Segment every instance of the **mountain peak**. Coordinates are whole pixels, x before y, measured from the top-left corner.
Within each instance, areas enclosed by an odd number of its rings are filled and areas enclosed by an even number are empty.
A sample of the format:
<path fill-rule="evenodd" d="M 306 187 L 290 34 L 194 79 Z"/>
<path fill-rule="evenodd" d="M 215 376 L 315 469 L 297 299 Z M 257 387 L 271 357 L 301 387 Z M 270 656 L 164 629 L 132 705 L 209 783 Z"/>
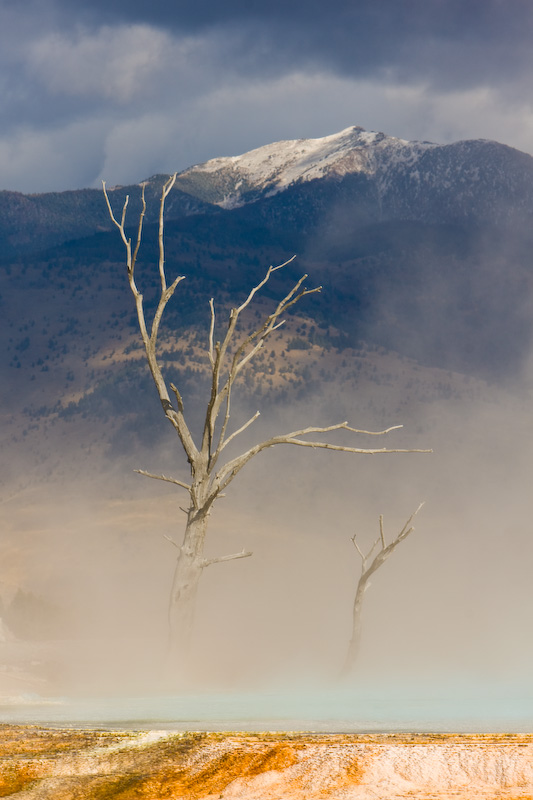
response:
<path fill-rule="evenodd" d="M 380 152 L 380 162 L 386 150 L 387 160 L 414 161 L 421 152 L 428 148 L 438 146 L 427 142 L 411 142 L 386 135 L 380 132 L 368 131 L 359 126 L 351 126 L 339 132 L 322 138 L 286 140 L 271 143 L 237 156 L 215 158 L 185 170 L 179 177 L 179 183 L 186 190 L 187 184 L 196 185 L 209 175 L 210 196 L 203 198 L 224 208 L 234 208 L 244 204 L 257 196 L 270 196 L 284 190 L 292 184 L 332 176 L 342 176 L 349 173 L 362 173 L 371 174 L 376 171 L 376 153 Z"/>

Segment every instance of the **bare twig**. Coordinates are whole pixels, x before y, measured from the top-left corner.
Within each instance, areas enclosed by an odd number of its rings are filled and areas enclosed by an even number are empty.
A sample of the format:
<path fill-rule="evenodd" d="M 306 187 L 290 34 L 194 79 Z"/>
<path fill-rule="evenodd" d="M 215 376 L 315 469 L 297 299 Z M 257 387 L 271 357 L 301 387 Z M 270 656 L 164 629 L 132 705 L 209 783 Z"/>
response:
<path fill-rule="evenodd" d="M 383 525 L 383 515 L 381 514 L 379 518 L 380 537 L 383 550 L 385 548 L 384 528 Z"/>
<path fill-rule="evenodd" d="M 260 416 L 260 412 L 256 410 L 256 413 L 245 423 L 237 430 L 228 437 L 223 443 L 221 447 L 221 450 L 225 448 L 231 441 L 243 432 Z"/>
<path fill-rule="evenodd" d="M 135 469 L 134 472 L 147 477 L 158 480 L 171 483 L 181 487 L 189 491 L 191 490 L 191 485 L 174 478 L 163 475 L 153 474 L 141 469 Z"/>
<path fill-rule="evenodd" d="M 163 538 L 165 539 L 170 543 L 176 548 L 181 551 L 181 547 L 170 537 L 165 534 L 163 534 Z"/>
<path fill-rule="evenodd" d="M 209 334 L 209 339 L 208 354 L 210 363 L 213 368 L 215 365 L 213 341 L 215 324 L 215 319 L 214 298 L 211 298 L 209 302 L 211 314 L 211 318 Z"/>
<path fill-rule="evenodd" d="M 245 551 L 244 548 L 241 552 L 234 554 L 220 557 L 216 557 L 211 559 L 203 559 L 202 565 L 204 568 L 213 564 L 218 563 L 244 558 L 250 557 L 254 554 L 249 551 Z"/>

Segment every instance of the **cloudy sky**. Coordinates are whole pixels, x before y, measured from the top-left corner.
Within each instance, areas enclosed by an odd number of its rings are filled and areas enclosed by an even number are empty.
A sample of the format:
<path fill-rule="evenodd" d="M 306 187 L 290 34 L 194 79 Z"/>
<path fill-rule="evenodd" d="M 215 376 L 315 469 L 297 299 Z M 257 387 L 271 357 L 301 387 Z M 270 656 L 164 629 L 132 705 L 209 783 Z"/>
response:
<path fill-rule="evenodd" d="M 279 139 L 324 136 L 354 124 L 404 138 L 448 142 L 463 138 L 493 138 L 533 154 L 533 1 L 525 0 L 261 0 L 0 0 L 0 189 L 38 192 L 97 185 L 103 177 L 111 184 L 139 181 L 157 172 L 172 172 L 219 155 L 234 155 Z"/>

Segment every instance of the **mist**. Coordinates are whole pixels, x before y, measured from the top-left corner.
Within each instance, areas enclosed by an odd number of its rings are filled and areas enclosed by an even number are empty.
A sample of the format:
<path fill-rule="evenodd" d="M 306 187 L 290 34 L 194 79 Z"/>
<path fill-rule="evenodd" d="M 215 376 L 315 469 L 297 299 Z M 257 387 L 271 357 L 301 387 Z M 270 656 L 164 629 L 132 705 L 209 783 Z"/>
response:
<path fill-rule="evenodd" d="M 123 403 L 137 392 L 147 393 L 147 408 L 134 406 L 106 421 L 79 405 L 79 413 L 26 431 L 9 444 L 1 475 L 7 488 L 2 504 L 2 619 L 15 636 L 4 635 L 1 697 L 139 697 L 208 692 L 254 693 L 306 686 L 336 688 L 350 637 L 352 605 L 361 564 L 350 538 L 355 535 L 365 551 L 377 539 L 379 514 L 383 514 L 386 540 L 390 542 L 422 501 L 414 531 L 373 578 L 364 602 L 362 642 L 356 669 L 344 688 L 361 692 L 434 692 L 481 684 L 506 690 L 528 687 L 533 648 L 529 633 L 533 616 L 530 571 L 533 555 L 529 507 L 533 447 L 531 405 L 533 349 L 524 331 L 508 370 L 467 371 L 458 357 L 472 330 L 446 337 L 446 310 L 462 293 L 464 270 L 428 270 L 423 295 L 426 305 L 394 326 L 412 286 L 380 294 L 380 319 L 365 322 L 359 349 L 311 349 L 322 371 L 316 370 L 307 386 L 275 403 L 275 391 L 263 397 L 249 390 L 233 406 L 232 423 L 235 430 L 259 408 L 261 416 L 240 441 L 239 449 L 278 433 L 310 425 L 329 425 L 346 420 L 358 429 L 377 430 L 403 424 L 378 442 L 389 448 L 432 448 L 432 454 L 353 455 L 285 446 L 270 449 L 251 461 L 214 508 L 208 533 L 206 558 L 251 550 L 253 557 L 209 566 L 201 579 L 188 681 L 171 681 L 166 666 L 168 601 L 176 554 L 184 529 L 184 491 L 132 473 L 139 468 L 185 477 L 187 464 L 172 430 L 167 428 L 150 383 L 121 385 Z M 483 265 L 493 308 L 507 310 L 513 296 L 504 296 L 500 271 L 507 255 L 502 243 L 495 258 Z M 373 341 L 383 318 L 391 324 L 388 335 L 402 353 L 415 341 L 417 360 L 364 341 Z M 198 386 L 191 384 L 184 405 L 199 417 Z M 449 348 L 444 365 L 435 366 L 435 340 Z M 440 297 L 439 313 L 432 314 L 432 299 Z M 493 320 L 478 335 L 486 342 Z M 370 446 L 364 434 L 351 444 Z M 525 297 L 520 313 L 525 317 L 530 301 Z M 516 258 L 510 241 L 508 259 Z"/>
<path fill-rule="evenodd" d="M 467 381 L 464 396 L 443 401 L 433 374 L 400 415 L 402 395 L 394 386 L 369 386 L 361 393 L 330 387 L 291 408 L 276 409 L 253 434 L 259 439 L 267 430 L 290 430 L 304 422 L 326 424 L 346 418 L 352 424 L 373 430 L 403 422 L 404 430 L 387 435 L 387 447 L 432 447 L 433 454 L 358 456 L 285 447 L 265 453 L 246 469 L 213 511 L 206 556 L 211 557 L 247 549 L 254 557 L 209 567 L 202 578 L 192 658 L 193 688 L 255 688 L 301 680 L 335 681 L 338 676 L 350 635 L 351 607 L 361 564 L 350 539 L 355 533 L 364 547 L 376 539 L 379 515 L 383 513 L 388 540 L 394 537 L 420 502 L 425 501 L 413 533 L 374 577 L 365 599 L 362 646 L 353 682 L 381 680 L 387 684 L 452 681 L 476 677 L 503 683 L 526 680 L 533 649 L 528 632 L 533 614 L 529 575 L 533 548 L 528 524 L 531 469 L 531 423 L 527 399 L 478 380 Z M 10 582 L 28 588 L 63 609 L 56 642 L 44 647 L 45 672 L 54 693 L 114 691 L 156 692 L 161 684 L 166 642 L 166 610 L 175 554 L 167 536 L 179 543 L 183 525 L 180 492 L 130 473 L 132 469 L 145 466 L 165 468 L 169 453 L 137 453 L 105 467 L 100 477 L 79 475 L 23 493 L 2 507 L 5 535 L 2 556 Z M 450 375 L 450 384 L 461 385 L 461 375 Z"/>

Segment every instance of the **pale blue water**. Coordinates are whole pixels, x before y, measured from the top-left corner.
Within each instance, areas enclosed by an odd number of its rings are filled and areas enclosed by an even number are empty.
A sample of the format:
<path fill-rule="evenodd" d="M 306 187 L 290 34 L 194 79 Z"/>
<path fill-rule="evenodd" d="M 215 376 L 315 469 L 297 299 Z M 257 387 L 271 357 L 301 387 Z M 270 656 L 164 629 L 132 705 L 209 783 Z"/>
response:
<path fill-rule="evenodd" d="M 0 700 L 0 723 L 28 723 L 32 724 L 207 731 L 235 730 L 248 731 L 295 731 L 302 730 L 318 732 L 533 732 L 533 689 L 526 687 L 464 685 L 459 687 L 436 690 L 427 687 L 391 688 L 386 686 L 327 689 L 296 688 L 258 692 L 206 692 L 170 696 L 63 698 L 41 698 L 35 694 Z"/>

